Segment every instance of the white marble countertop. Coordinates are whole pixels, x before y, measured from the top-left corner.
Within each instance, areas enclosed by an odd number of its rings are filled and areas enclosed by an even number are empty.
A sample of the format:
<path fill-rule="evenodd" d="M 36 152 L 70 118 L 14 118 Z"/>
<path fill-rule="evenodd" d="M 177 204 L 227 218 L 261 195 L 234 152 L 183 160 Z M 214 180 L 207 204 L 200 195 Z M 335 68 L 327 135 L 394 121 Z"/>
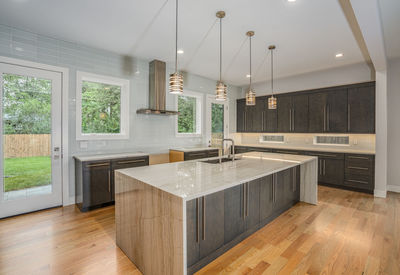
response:
<path fill-rule="evenodd" d="M 242 159 L 232 162 L 227 162 L 220 164 L 213 164 L 205 163 L 199 160 L 170 163 L 159 165 L 116 170 L 121 173 L 184 199 L 189 200 L 210 194 L 259 178 L 317 159 L 316 157 L 308 156 L 254 152 L 238 155 Z M 218 159 L 214 157 L 209 159 Z"/>
<path fill-rule="evenodd" d="M 349 148 L 345 146 L 328 147 L 324 147 L 316 145 L 304 146 L 293 146 L 281 144 L 278 145 L 274 144 L 235 144 L 235 146 L 257 147 L 263 148 L 276 149 L 282 149 L 306 151 L 326 152 L 339 153 L 343 153 L 364 154 L 369 154 L 374 155 L 376 151 L 372 150 L 368 150 Z"/>
<path fill-rule="evenodd" d="M 189 147 L 185 148 L 179 147 L 181 148 L 171 148 L 170 151 L 173 150 L 171 151 L 188 152 L 200 151 L 211 150 L 216 150 L 219 148 L 213 147 Z"/>
<path fill-rule="evenodd" d="M 79 155 L 74 156 L 74 158 L 79 160 L 83 162 L 84 161 L 94 161 L 101 160 L 114 159 L 125 158 L 138 157 L 149 156 L 149 154 L 148 153 L 140 152 L 137 152 L 133 153 L 117 153 L 111 154 L 113 153 L 107 154 L 88 155 L 84 156 L 86 155 L 79 156 Z"/>

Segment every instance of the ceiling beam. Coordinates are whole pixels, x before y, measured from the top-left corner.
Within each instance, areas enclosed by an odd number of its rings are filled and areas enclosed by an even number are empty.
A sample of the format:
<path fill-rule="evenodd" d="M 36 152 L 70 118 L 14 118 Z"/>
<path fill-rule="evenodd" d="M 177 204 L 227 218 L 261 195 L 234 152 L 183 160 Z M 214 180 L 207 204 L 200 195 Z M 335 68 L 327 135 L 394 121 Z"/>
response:
<path fill-rule="evenodd" d="M 341 2 L 350 2 L 344 5 L 349 5 L 352 9 L 360 30 L 368 52 L 371 60 L 374 66 L 376 71 L 386 71 L 387 67 L 387 63 L 385 49 L 384 45 L 383 30 L 381 21 L 380 16 L 380 11 L 379 7 L 378 0 L 338 0 Z"/>

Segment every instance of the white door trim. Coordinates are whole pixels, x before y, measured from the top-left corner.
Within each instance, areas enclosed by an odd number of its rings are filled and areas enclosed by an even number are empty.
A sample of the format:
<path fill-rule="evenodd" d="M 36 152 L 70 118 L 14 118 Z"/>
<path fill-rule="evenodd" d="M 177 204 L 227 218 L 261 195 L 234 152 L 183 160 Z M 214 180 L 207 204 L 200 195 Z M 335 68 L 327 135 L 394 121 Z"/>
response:
<path fill-rule="evenodd" d="M 224 106 L 224 128 L 225 126 L 224 133 L 224 138 L 228 138 L 229 136 L 229 101 L 228 97 L 225 101 L 218 101 L 216 100 L 214 95 L 207 95 L 206 98 L 206 112 L 205 131 L 205 135 L 207 143 L 208 144 L 210 144 L 211 138 L 211 104 L 214 103 L 219 104 L 223 104 Z"/>
<path fill-rule="evenodd" d="M 62 143 L 61 147 L 62 161 L 62 167 L 61 171 L 62 175 L 62 200 L 63 206 L 70 205 L 75 203 L 75 199 L 69 197 L 69 168 L 68 133 L 68 105 L 69 83 L 69 68 L 55 66 L 34 62 L 18 59 L 0 56 L 0 62 L 12 65 L 15 65 L 44 70 L 61 73 L 61 75 L 62 109 L 61 113 L 62 117 Z"/>

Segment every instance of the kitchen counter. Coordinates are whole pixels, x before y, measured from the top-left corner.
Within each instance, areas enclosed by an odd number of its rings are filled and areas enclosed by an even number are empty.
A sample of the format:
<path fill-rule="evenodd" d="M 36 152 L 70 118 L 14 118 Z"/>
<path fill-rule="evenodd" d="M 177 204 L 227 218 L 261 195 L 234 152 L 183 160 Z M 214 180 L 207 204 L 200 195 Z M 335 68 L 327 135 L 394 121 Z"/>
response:
<path fill-rule="evenodd" d="M 202 162 L 208 159 L 196 160 L 117 170 L 115 174 L 115 206 L 116 242 L 118 246 L 138 268 L 144 274 L 192 274 L 229 249 L 274 219 L 299 201 L 317 204 L 317 157 L 308 156 L 255 152 L 242 154 L 239 160 L 213 164 Z M 243 225 L 235 235 L 228 239 L 232 233 L 231 229 L 239 223 Z M 214 157 L 209 160 L 219 159 Z"/>
<path fill-rule="evenodd" d="M 107 154 L 87 155 L 78 155 L 74 156 L 74 158 L 83 162 L 89 161 L 106 160 L 114 159 L 140 157 L 146 156 L 150 155 L 147 153 L 141 152 L 138 152 L 134 153 L 115 153 Z"/>
<path fill-rule="evenodd" d="M 191 200 L 212 193 L 222 190 L 259 178 L 305 163 L 318 160 L 316 157 L 308 156 L 270 153 L 253 152 L 240 155 L 236 155 L 241 159 L 231 162 L 225 162 L 221 164 L 213 164 L 207 163 L 197 160 L 164 164 L 155 166 L 141 167 L 120 170 L 117 172 L 125 175 L 181 198 L 185 201 Z M 219 159 L 217 157 L 208 159 Z M 314 204 L 317 200 L 310 202 Z"/>
<path fill-rule="evenodd" d="M 375 155 L 375 151 L 373 150 L 358 149 L 350 148 L 346 146 L 342 146 L 328 147 L 322 145 L 318 145 L 302 146 L 292 146 L 284 144 L 235 144 L 235 146 L 258 147 L 260 148 L 279 149 L 295 150 L 304 151 L 329 152 L 336 153 L 345 153 L 360 154 L 364 154 Z"/>

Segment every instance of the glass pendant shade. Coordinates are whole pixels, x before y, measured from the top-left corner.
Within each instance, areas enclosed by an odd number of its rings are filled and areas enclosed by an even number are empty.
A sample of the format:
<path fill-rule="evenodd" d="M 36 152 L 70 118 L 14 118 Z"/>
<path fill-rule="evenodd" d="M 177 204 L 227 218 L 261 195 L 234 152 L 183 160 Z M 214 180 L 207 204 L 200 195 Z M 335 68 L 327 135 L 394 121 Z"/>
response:
<path fill-rule="evenodd" d="M 277 101 L 276 96 L 275 98 L 272 94 L 272 96 L 268 98 L 268 109 L 272 109 L 273 110 L 277 108 Z"/>
<path fill-rule="evenodd" d="M 221 101 L 225 101 L 227 98 L 227 86 L 222 82 L 218 82 L 216 88 L 216 100 Z"/>
<path fill-rule="evenodd" d="M 246 105 L 249 106 L 254 106 L 256 103 L 256 95 L 254 91 L 253 91 L 250 87 L 246 94 Z"/>
<path fill-rule="evenodd" d="M 176 72 L 172 74 L 171 73 L 169 80 L 169 92 L 172 94 L 182 94 L 183 92 L 183 76 L 177 72 Z"/>

